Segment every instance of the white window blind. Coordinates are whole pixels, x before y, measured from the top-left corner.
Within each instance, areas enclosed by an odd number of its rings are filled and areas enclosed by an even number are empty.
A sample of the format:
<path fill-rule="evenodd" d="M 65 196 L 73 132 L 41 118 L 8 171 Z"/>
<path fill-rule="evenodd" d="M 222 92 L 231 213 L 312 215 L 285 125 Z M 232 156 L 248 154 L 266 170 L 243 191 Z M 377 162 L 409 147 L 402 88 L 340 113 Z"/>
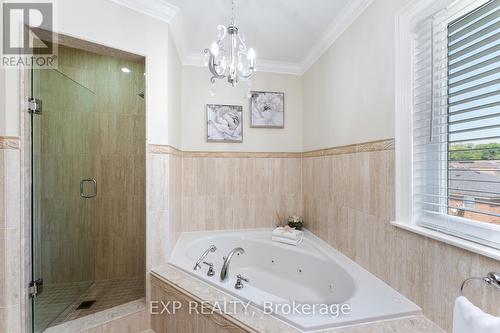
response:
<path fill-rule="evenodd" d="M 413 49 L 413 112 L 412 116 L 413 156 L 413 216 L 417 224 L 494 247 L 500 249 L 500 0 L 492 0 L 465 12 L 459 5 L 444 9 L 421 21 L 415 27 Z"/>

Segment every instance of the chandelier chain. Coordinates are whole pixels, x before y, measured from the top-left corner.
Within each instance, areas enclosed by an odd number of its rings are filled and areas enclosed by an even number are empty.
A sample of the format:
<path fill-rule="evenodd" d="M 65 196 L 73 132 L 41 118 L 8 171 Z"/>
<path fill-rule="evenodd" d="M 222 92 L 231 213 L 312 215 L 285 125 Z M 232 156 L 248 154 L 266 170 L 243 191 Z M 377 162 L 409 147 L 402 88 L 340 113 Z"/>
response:
<path fill-rule="evenodd" d="M 234 16 L 235 8 L 235 0 L 232 0 L 232 9 L 231 24 L 233 27 L 235 24 L 235 14 Z"/>

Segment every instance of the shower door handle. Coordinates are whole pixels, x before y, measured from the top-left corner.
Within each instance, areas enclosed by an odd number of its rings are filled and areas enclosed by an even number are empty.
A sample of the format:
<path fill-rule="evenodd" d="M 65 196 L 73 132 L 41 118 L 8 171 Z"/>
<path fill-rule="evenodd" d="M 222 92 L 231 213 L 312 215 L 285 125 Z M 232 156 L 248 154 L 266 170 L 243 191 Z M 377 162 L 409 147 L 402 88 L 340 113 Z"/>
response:
<path fill-rule="evenodd" d="M 96 196 L 97 194 L 97 183 L 95 179 L 93 178 L 88 178 L 86 179 L 82 179 L 80 183 L 80 196 L 83 198 L 92 198 Z M 88 182 L 92 183 L 93 187 L 92 185 L 93 192 L 89 194 L 86 194 L 84 190 L 84 186 L 86 182 Z"/>

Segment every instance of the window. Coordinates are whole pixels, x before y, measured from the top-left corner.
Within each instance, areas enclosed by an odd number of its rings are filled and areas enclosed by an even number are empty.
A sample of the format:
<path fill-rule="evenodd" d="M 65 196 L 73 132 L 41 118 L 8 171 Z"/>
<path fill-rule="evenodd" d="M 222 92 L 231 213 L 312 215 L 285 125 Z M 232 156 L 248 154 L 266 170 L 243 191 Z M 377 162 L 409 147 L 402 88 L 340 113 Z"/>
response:
<path fill-rule="evenodd" d="M 449 214 L 483 222 L 500 224 L 500 10 L 500 1 L 496 0 L 487 4 L 448 25 L 448 94 L 449 98 L 448 117 L 448 161 L 448 192 Z"/>
<path fill-rule="evenodd" d="M 500 0 L 482 1 L 463 1 L 448 1 L 446 7 L 436 8 L 436 2 L 429 1 L 426 8 L 419 2 L 410 17 L 401 15 L 398 27 L 407 29 L 407 35 L 399 31 L 398 47 L 408 47 L 410 55 L 396 54 L 397 66 L 407 65 L 411 69 L 407 75 L 397 68 L 397 81 L 404 86 L 397 91 L 398 99 L 396 122 L 396 150 L 397 168 L 403 168 L 396 181 L 398 199 L 396 217 L 410 219 L 412 225 L 427 228 L 494 248 L 500 249 Z M 408 203 L 404 203 L 407 193 Z"/>

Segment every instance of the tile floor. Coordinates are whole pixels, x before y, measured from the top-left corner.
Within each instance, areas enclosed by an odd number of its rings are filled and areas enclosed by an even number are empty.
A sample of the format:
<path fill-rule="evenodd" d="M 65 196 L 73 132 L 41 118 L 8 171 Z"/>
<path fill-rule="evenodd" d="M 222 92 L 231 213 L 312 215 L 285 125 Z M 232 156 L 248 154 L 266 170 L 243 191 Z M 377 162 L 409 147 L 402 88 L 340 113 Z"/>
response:
<path fill-rule="evenodd" d="M 145 293 L 145 283 L 144 278 L 140 278 L 113 280 L 107 280 L 91 282 L 85 282 L 48 286 L 44 286 L 44 290 L 36 300 L 35 313 L 35 332 L 42 332 L 48 327 L 53 326 L 107 309 L 122 304 L 144 297 Z M 76 309 L 83 301 L 96 300 L 89 309 Z"/>
<path fill-rule="evenodd" d="M 78 283 L 72 283 L 52 285 L 47 285 L 43 287 L 43 291 L 41 293 L 35 300 L 35 332 L 41 332 L 46 328 L 63 312 L 75 302 L 89 289 L 93 282 L 80 282 Z"/>

